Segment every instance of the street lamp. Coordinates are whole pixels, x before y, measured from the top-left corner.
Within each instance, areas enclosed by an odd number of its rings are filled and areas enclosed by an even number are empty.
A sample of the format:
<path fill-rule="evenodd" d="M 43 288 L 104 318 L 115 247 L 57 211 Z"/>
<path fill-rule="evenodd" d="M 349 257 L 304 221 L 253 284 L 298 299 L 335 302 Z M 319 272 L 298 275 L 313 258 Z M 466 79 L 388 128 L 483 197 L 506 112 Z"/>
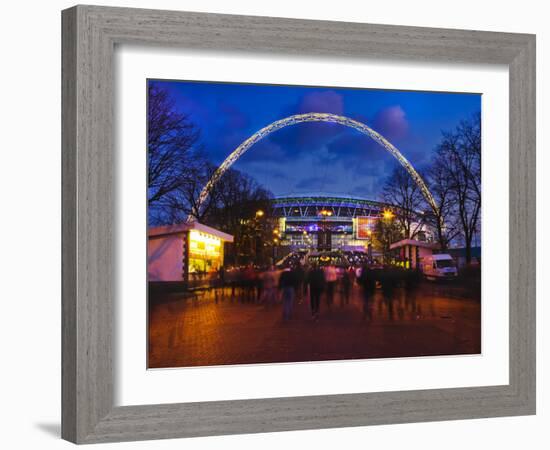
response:
<path fill-rule="evenodd" d="M 385 220 L 389 220 L 393 219 L 394 215 L 394 213 L 390 210 L 388 209 L 383 211 L 383 217 Z"/>
<path fill-rule="evenodd" d="M 261 210 L 256 211 L 255 215 L 256 215 L 257 218 L 265 216 L 264 215 L 264 211 L 260 209 Z"/>

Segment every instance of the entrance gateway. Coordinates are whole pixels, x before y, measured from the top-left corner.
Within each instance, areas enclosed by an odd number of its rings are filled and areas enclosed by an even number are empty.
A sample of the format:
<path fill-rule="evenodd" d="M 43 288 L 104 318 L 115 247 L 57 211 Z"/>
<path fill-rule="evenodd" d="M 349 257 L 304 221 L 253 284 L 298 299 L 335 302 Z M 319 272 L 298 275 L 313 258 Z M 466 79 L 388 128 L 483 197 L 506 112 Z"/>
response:
<path fill-rule="evenodd" d="M 349 251 L 364 251 L 371 239 L 374 232 L 377 220 L 382 217 L 388 206 L 383 203 L 356 196 L 348 196 L 332 193 L 320 193 L 308 194 L 304 193 L 292 195 L 275 197 L 272 204 L 273 217 L 278 221 L 277 228 L 279 236 L 284 236 L 281 245 L 288 246 L 294 251 L 308 249 L 320 251 L 338 250 Z M 421 240 L 429 240 L 432 231 L 423 227 L 419 231 L 417 237 Z"/>

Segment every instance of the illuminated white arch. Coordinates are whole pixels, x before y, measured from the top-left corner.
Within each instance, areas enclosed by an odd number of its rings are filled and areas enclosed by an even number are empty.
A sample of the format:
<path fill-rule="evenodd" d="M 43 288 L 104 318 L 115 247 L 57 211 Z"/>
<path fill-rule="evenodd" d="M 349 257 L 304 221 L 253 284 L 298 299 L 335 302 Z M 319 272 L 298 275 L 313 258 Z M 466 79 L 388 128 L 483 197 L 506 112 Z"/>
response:
<path fill-rule="evenodd" d="M 340 124 L 357 130 L 364 134 L 369 136 L 377 142 L 396 158 L 399 163 L 404 167 L 421 190 L 423 195 L 436 214 L 438 209 L 434 199 L 424 181 L 407 159 L 401 154 L 399 150 L 380 134 L 363 123 L 357 121 L 347 117 L 328 113 L 315 113 L 310 113 L 294 115 L 276 121 L 259 130 L 239 145 L 223 162 L 213 174 L 201 192 L 197 203 L 198 205 L 196 212 L 199 212 L 207 199 L 212 188 L 229 168 L 253 145 L 268 135 L 284 127 L 306 122 L 327 122 Z M 194 220 L 193 215 L 189 215 L 188 221 Z"/>

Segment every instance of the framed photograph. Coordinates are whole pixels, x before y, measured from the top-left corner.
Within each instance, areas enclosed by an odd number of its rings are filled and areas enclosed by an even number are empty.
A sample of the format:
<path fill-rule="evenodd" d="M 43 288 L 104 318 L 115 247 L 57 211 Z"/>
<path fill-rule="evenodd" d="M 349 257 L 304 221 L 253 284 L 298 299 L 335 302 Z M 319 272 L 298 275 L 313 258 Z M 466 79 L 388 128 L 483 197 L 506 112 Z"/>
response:
<path fill-rule="evenodd" d="M 63 305 L 62 436 L 76 444 L 535 414 L 535 39 L 533 35 L 86 6 L 63 10 Z"/>

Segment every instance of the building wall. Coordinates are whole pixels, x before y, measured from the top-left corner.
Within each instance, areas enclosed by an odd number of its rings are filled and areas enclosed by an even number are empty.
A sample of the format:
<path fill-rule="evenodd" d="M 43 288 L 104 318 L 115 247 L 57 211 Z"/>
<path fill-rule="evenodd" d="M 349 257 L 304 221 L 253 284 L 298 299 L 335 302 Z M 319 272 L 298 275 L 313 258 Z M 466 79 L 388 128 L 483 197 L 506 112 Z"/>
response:
<path fill-rule="evenodd" d="M 170 235 L 148 238 L 148 281 L 183 281 L 183 238 L 181 234 Z"/>
<path fill-rule="evenodd" d="M 418 251 L 419 263 L 422 267 L 423 261 L 423 259 L 433 254 L 433 250 L 431 249 L 420 247 L 419 247 Z"/>

